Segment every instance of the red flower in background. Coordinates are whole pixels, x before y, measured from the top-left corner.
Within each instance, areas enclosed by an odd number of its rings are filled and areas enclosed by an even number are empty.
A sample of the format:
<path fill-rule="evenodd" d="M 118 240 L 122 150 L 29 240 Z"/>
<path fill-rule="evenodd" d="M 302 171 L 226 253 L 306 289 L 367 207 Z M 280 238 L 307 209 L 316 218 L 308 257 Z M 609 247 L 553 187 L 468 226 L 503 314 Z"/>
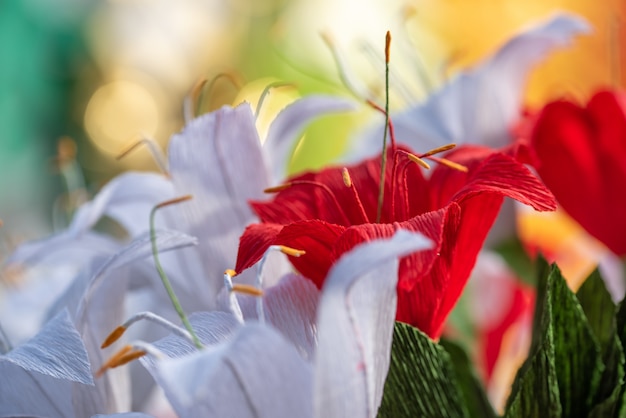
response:
<path fill-rule="evenodd" d="M 534 164 L 540 176 L 553 193 L 565 211 L 591 234 L 618 255 L 626 255 L 626 94 L 608 91 L 602 91 L 595 94 L 585 107 L 563 100 L 548 104 L 538 115 L 531 134 L 531 146 L 535 155 Z"/>
<path fill-rule="evenodd" d="M 360 243 L 382 237 L 389 237 L 400 228 L 422 233 L 434 242 L 433 249 L 408 256 L 400 260 L 397 319 L 416 326 L 433 338 L 440 336 L 445 319 L 458 299 L 471 271 L 479 251 L 506 195 L 540 210 L 553 210 L 556 204 L 553 197 L 538 179 L 513 158 L 484 147 L 466 146 L 448 153 L 445 157 L 468 168 L 466 173 L 441 165 L 432 170 L 431 178 L 425 178 L 420 168 L 409 159 L 406 151 L 390 152 L 385 179 L 385 196 L 380 223 L 375 223 L 381 170 L 380 157 L 347 168 L 351 181 L 345 181 L 342 168 L 331 168 L 318 172 L 310 172 L 290 179 L 271 202 L 252 202 L 252 206 L 262 222 L 248 227 L 241 238 L 236 270 L 240 272 L 257 262 L 269 246 L 278 244 L 305 250 L 306 254 L 298 258 L 291 258 L 294 267 L 320 287 L 332 264 L 345 252 Z"/>

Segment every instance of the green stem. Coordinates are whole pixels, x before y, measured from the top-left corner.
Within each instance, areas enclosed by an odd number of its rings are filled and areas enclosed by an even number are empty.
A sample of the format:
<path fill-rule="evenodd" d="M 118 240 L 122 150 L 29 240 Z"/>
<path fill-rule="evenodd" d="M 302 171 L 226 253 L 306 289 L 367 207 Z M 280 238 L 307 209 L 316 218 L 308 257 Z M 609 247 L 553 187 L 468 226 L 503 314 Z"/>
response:
<path fill-rule="evenodd" d="M 203 346 L 193 329 L 177 297 L 167 276 L 160 263 L 156 241 L 156 232 L 154 226 L 154 218 L 157 211 L 166 204 L 161 204 L 156 206 L 151 210 L 150 217 L 150 236 L 154 261 L 158 273 L 170 299 L 183 324 L 192 337 L 194 344 L 198 349 L 202 349 Z"/>
<path fill-rule="evenodd" d="M 380 223 L 382 214 L 383 202 L 384 198 L 385 180 L 387 157 L 387 138 L 389 126 L 389 49 L 391 37 L 389 32 L 387 32 L 386 39 L 386 47 L 385 54 L 386 52 L 385 69 L 385 119 L 382 154 L 380 184 L 379 188 L 378 205 L 376 223 Z"/>

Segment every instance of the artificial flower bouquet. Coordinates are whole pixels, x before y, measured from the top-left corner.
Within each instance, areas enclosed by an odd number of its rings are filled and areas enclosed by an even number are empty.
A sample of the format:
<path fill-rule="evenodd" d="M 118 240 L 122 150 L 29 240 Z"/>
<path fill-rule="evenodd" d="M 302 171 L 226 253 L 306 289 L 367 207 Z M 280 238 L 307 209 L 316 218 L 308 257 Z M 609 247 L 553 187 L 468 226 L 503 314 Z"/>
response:
<path fill-rule="evenodd" d="M 521 95 L 528 69 L 549 52 L 589 29 L 583 20 L 563 13 L 516 36 L 480 65 L 458 75 L 422 103 L 397 113 L 389 112 L 387 93 L 385 106 L 366 102 L 383 116 L 357 134 L 341 159 L 319 170 L 287 174 L 287 162 L 306 124 L 324 114 L 353 111 L 359 100 L 317 95 L 305 96 L 281 110 L 262 139 L 256 127 L 256 116 L 248 102 L 189 117 L 185 128 L 170 139 L 167 157 L 154 152 L 162 173 L 127 172 L 111 181 L 76 211 L 68 228 L 54 236 L 19 246 L 6 265 L 21 267 L 41 294 L 50 276 L 67 277 L 60 296 L 27 308 L 36 312 L 40 329 L 27 341 L 18 343 L 1 333 L 0 416 L 345 417 L 619 417 L 626 415 L 626 307 L 617 301 L 624 297 L 622 271 L 594 270 L 574 292 L 547 248 L 515 235 L 515 219 L 502 216 L 502 210 L 564 211 L 614 256 L 626 255 L 625 193 L 626 103 L 622 93 L 608 90 L 595 94 L 585 106 L 563 99 L 522 116 Z M 103 218 L 113 219 L 126 233 L 121 239 L 94 227 Z M 386 59 L 388 76 L 390 40 L 387 36 Z M 497 234 L 499 242 L 484 244 Z"/>

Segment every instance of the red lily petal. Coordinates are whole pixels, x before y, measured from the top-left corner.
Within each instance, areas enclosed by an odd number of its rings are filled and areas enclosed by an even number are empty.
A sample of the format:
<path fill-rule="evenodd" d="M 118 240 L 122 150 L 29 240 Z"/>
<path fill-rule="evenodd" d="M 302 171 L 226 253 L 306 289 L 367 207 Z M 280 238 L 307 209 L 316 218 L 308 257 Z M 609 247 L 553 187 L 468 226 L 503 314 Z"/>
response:
<path fill-rule="evenodd" d="M 548 104 L 539 116 L 532 135 L 532 145 L 539 161 L 536 167 L 541 177 L 553 192 L 564 209 L 592 235 L 601 241 L 617 254 L 622 255 L 626 254 L 626 194 L 621 192 L 626 181 L 626 167 L 624 163 L 626 156 L 626 113 L 623 106 L 623 98 L 611 92 L 600 92 L 593 97 L 585 109 L 571 102 L 561 101 Z"/>
<path fill-rule="evenodd" d="M 442 313 L 442 303 L 448 292 L 464 287 L 467 278 L 455 277 L 450 274 L 457 250 L 455 244 L 460 218 L 460 207 L 453 203 L 447 207 L 438 211 L 425 214 L 411 220 L 413 226 L 429 237 L 437 237 L 437 250 L 416 254 L 408 257 L 409 264 L 400 264 L 400 279 L 398 287 L 398 299 L 397 320 L 411 324 L 417 327 L 432 338 L 437 338 L 440 334 L 449 311 Z M 421 270 L 419 262 L 425 262 Z"/>
<path fill-rule="evenodd" d="M 507 312 L 493 328 L 484 330 L 483 340 L 484 338 L 484 357 L 487 381 L 491 378 L 495 366 L 500 354 L 504 337 L 506 333 L 512 325 L 519 321 L 524 314 L 531 310 L 534 305 L 534 290 L 528 288 L 516 282 L 516 286 L 513 292 L 512 300 Z"/>
<path fill-rule="evenodd" d="M 468 166 L 469 172 L 465 173 L 445 167 L 438 166 L 431 178 L 431 191 L 438 193 L 433 198 L 433 204 L 440 207 L 444 202 L 453 201 L 461 203 L 465 200 L 477 194 L 487 193 L 495 193 L 501 196 L 510 197 L 539 211 L 556 210 L 556 200 L 550 191 L 544 186 L 542 182 L 525 167 L 514 159 L 501 153 L 496 153 L 492 151 L 487 154 L 488 150 L 477 147 L 467 150 L 461 149 L 465 154 L 460 159 L 458 153 L 450 155 L 452 160 Z M 485 156 L 484 160 L 478 159 Z"/>
<path fill-rule="evenodd" d="M 314 282 L 318 288 L 322 287 L 325 278 L 332 264 L 333 259 L 331 255 L 333 246 L 337 239 L 346 230 L 343 226 L 331 224 L 327 222 L 318 220 L 307 220 L 293 223 L 284 227 L 275 239 L 275 244 L 288 246 L 300 250 L 306 251 L 306 254 L 296 257 L 289 257 L 292 264 L 301 274 Z"/>
<path fill-rule="evenodd" d="M 261 224 L 253 224 L 248 226 L 240 238 L 240 242 L 238 252 L 235 270 L 238 274 L 255 264 L 259 261 L 270 246 L 273 245 L 276 238 L 282 229 L 282 225 L 267 223 Z"/>

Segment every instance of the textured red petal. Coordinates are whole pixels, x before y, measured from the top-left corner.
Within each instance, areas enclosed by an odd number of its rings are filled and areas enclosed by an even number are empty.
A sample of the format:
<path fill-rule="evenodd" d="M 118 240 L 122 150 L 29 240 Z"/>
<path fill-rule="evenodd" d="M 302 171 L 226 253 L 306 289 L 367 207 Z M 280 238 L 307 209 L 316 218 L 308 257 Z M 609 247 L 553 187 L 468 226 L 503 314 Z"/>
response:
<path fill-rule="evenodd" d="M 400 267 L 400 279 L 398 287 L 398 301 L 397 320 L 414 325 L 434 339 L 440 335 L 443 324 L 449 312 L 441 313 L 442 303 L 451 286 L 463 286 L 466 280 L 461 283 L 454 283 L 455 278 L 450 274 L 455 258 L 456 248 L 455 244 L 460 218 L 460 207 L 454 203 L 438 211 L 425 214 L 411 220 L 413 227 L 435 240 L 436 250 L 415 254 L 402 260 Z"/>
<path fill-rule="evenodd" d="M 269 246 L 273 245 L 276 238 L 284 226 L 268 223 L 263 224 L 253 224 L 247 227 L 240 238 L 240 242 L 238 252 L 235 270 L 239 273 L 257 263 L 262 257 L 267 250 Z"/>
<path fill-rule="evenodd" d="M 626 117 L 621 96 L 608 92 L 600 92 L 592 98 L 586 108 L 564 101 L 555 102 L 547 105 L 538 117 L 533 133 L 531 143 L 539 162 L 536 167 L 542 179 L 553 192 L 564 209 L 591 234 L 608 246 L 612 251 L 620 255 L 626 254 L 626 193 L 622 193 L 626 181 Z"/>
<path fill-rule="evenodd" d="M 335 243 L 345 230 L 345 227 L 317 220 L 312 220 L 308 221 L 302 221 L 293 223 L 284 227 L 275 239 L 275 244 L 284 245 L 297 249 L 306 251 L 306 254 L 299 257 L 289 257 L 292 264 L 301 274 L 314 282 L 318 288 L 322 287 L 325 278 L 333 262 L 332 249 Z"/>

